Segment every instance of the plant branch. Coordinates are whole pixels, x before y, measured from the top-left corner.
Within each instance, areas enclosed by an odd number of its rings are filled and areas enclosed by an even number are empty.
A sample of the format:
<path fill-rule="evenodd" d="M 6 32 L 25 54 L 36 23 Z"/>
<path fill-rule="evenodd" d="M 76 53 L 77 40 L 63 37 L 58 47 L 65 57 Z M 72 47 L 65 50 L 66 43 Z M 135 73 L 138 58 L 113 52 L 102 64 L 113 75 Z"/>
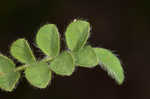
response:
<path fill-rule="evenodd" d="M 29 65 L 21 65 L 23 66 L 18 66 L 15 70 L 15 72 L 21 71 L 26 69 Z M 52 59 L 53 58 L 47 57 L 43 59 L 39 62 L 50 62 Z"/>
<path fill-rule="evenodd" d="M 53 59 L 50 57 L 45 57 L 45 58 L 40 61 L 42 62 L 49 62 Z"/>
<path fill-rule="evenodd" d="M 24 65 L 17 67 L 15 70 L 15 72 L 21 71 L 26 69 L 29 65 Z"/>

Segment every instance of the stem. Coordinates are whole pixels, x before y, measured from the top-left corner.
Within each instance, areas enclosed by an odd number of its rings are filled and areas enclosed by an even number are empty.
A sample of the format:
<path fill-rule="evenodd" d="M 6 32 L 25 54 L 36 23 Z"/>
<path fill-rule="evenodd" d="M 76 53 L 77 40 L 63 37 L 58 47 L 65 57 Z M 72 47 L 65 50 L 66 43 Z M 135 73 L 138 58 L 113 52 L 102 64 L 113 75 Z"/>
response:
<path fill-rule="evenodd" d="M 21 71 L 26 69 L 29 65 L 24 65 L 17 67 L 15 70 L 15 72 Z"/>
<path fill-rule="evenodd" d="M 26 69 L 29 65 L 24 65 L 17 67 L 15 70 L 15 72 L 21 71 Z M 42 58 L 41 62 L 50 62 L 52 59 L 53 58 L 47 57 L 43 59 Z M 1 75 L 1 74 L 0 73 L 0 75 Z"/>
<path fill-rule="evenodd" d="M 51 57 L 47 57 L 43 59 L 42 58 L 41 62 L 48 62 L 52 60 L 52 58 Z"/>

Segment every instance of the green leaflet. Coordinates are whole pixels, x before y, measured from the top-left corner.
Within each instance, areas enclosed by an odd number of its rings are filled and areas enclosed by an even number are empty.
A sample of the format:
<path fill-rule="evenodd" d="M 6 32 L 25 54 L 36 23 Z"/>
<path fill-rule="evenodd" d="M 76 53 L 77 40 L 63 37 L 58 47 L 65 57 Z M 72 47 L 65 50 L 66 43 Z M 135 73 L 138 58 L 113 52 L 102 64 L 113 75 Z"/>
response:
<path fill-rule="evenodd" d="M 119 59 L 110 51 L 106 49 L 102 48 L 94 48 L 96 54 L 99 60 L 99 63 L 102 67 L 103 68 L 108 72 L 108 74 L 118 82 L 118 84 L 122 84 L 124 80 L 124 72 Z"/>
<path fill-rule="evenodd" d="M 1 76 L 0 77 L 0 88 L 6 91 L 10 91 L 9 92 L 13 91 L 13 89 L 14 89 L 16 84 L 18 81 L 20 77 L 20 73 L 18 72 L 10 72 L 5 74 Z"/>
<path fill-rule="evenodd" d="M 56 74 L 64 76 L 69 76 L 74 72 L 75 68 L 74 60 L 73 57 L 70 52 L 66 51 L 65 51 L 62 53 L 53 60 L 50 65 L 51 70 L 55 72 Z"/>
<path fill-rule="evenodd" d="M 48 68 L 48 64 L 43 62 L 38 63 L 32 64 L 28 67 L 27 68 L 25 71 L 25 76 L 26 78 L 30 83 L 31 84 L 36 87 L 41 88 L 46 88 L 50 82 L 52 77 L 52 75 L 50 69 Z"/>
<path fill-rule="evenodd" d="M 80 49 L 81 48 L 85 45 L 90 33 L 90 24 L 86 21 L 80 20 L 76 20 L 74 21 L 70 24 L 69 25 L 66 30 L 65 36 L 66 38 L 66 42 L 68 47 L 71 51 L 75 51 Z"/>
<path fill-rule="evenodd" d="M 4 56 L 0 54 L 0 70 L 1 74 L 6 73 L 12 72 L 14 70 L 15 66 L 15 65 L 12 60 L 11 60 L 5 56 Z"/>
<path fill-rule="evenodd" d="M 46 24 L 48 25 L 43 25 L 45 26 L 41 27 L 37 34 L 36 38 L 36 42 L 39 48 L 47 55 L 52 58 L 56 57 L 59 53 L 60 49 L 60 40 L 59 33 L 57 27 L 53 24 Z"/>
<path fill-rule="evenodd" d="M 96 66 L 98 64 L 98 60 L 94 51 L 92 47 L 90 46 L 86 46 L 82 48 L 76 52 L 74 52 L 75 61 L 76 65 L 83 67 L 90 67 L 88 68 Z"/>
<path fill-rule="evenodd" d="M 0 79 L 0 88 L 6 91 L 7 91 L 11 92 L 15 87 L 15 86 L 18 81 L 20 77 L 20 73 L 18 72 L 13 71 L 15 70 L 15 63 L 14 65 L 13 61 L 6 57 L 2 55 L 0 55 L 0 74 L 1 72 Z"/>
<path fill-rule="evenodd" d="M 15 41 L 12 45 L 10 51 L 12 56 L 16 58 L 18 60 L 23 63 L 30 64 L 35 62 L 36 60 L 30 47 L 28 43 L 25 39 L 19 39 Z"/>

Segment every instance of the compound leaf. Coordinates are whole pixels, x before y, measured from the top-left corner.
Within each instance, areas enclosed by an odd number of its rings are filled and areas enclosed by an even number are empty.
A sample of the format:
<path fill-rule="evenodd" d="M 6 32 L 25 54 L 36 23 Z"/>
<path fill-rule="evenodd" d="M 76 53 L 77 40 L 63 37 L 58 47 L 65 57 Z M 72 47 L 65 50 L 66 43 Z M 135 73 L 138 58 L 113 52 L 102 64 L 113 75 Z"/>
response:
<path fill-rule="evenodd" d="M 62 53 L 53 60 L 50 65 L 51 70 L 55 72 L 57 74 L 64 76 L 69 76 L 74 72 L 75 68 L 74 61 L 73 57 L 71 53 L 67 51 L 65 51 Z"/>
<path fill-rule="evenodd" d="M 30 47 L 28 43 L 25 39 L 19 39 L 15 41 L 12 45 L 10 51 L 12 56 L 16 58 L 18 60 L 23 63 L 30 64 L 35 62 L 36 60 Z"/>
<path fill-rule="evenodd" d="M 88 68 L 96 66 L 98 64 L 98 60 L 94 51 L 92 47 L 88 45 L 89 46 L 86 46 L 82 48 L 76 52 L 74 52 L 75 61 L 76 65 L 80 66 L 81 67 L 90 67 Z"/>
<path fill-rule="evenodd" d="M 66 30 L 65 36 L 66 38 L 66 42 L 68 47 L 71 51 L 75 51 L 78 50 L 83 47 L 86 43 L 90 33 L 90 24 L 86 21 L 80 20 L 76 20 L 74 21 L 70 24 L 69 25 Z"/>
<path fill-rule="evenodd" d="M 102 48 L 94 48 L 94 50 L 99 60 L 100 67 L 101 65 L 102 67 L 102 68 L 106 70 L 110 76 L 116 80 L 118 84 L 122 84 L 124 79 L 124 72 L 120 62 L 119 58 L 118 58 L 110 51 L 106 49 Z"/>
<path fill-rule="evenodd" d="M 60 49 L 60 40 L 59 33 L 57 27 L 53 24 L 46 24 L 48 25 L 43 25 L 45 26 L 41 27 L 37 34 L 36 38 L 36 42 L 39 48 L 47 55 L 52 58 L 56 57 L 59 53 Z"/>
<path fill-rule="evenodd" d="M 52 75 L 47 63 L 41 62 L 39 63 L 32 64 L 28 67 L 27 68 L 25 71 L 25 76 L 26 78 L 30 83 L 32 85 L 39 88 L 46 88 L 50 82 L 52 77 Z"/>
<path fill-rule="evenodd" d="M 15 72 L 15 65 L 12 60 L 11 60 L 5 56 L 1 55 L 0 56 L 0 88 L 6 91 L 10 91 L 9 92 L 13 91 L 13 89 L 14 89 L 16 84 L 18 81 L 20 77 L 20 73 L 19 72 Z"/>

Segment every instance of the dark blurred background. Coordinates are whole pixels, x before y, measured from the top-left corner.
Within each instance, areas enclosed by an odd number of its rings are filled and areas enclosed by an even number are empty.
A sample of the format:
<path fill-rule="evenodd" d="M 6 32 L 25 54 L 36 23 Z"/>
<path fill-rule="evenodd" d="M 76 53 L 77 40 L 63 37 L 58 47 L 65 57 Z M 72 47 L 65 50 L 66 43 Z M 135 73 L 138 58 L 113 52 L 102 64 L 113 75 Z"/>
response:
<path fill-rule="evenodd" d="M 65 29 L 70 22 L 75 18 L 79 18 L 87 20 L 91 23 L 92 27 L 92 33 L 89 39 L 90 44 L 93 46 L 98 46 L 106 48 L 112 50 L 117 54 L 118 54 L 123 63 L 123 67 L 125 71 L 126 79 L 122 86 L 118 86 L 113 79 L 110 78 L 105 71 L 104 71 L 98 66 L 92 69 L 77 68 L 74 74 L 70 77 L 63 77 L 54 75 L 51 85 L 47 88 L 42 90 L 33 87 L 27 82 L 23 76 L 20 80 L 16 88 L 12 93 L 8 93 L 1 90 L 0 93 L 0 99 L 150 99 L 150 81 L 149 77 L 150 73 L 150 27 L 150 0 L 0 0 L 0 52 L 10 57 L 9 48 L 12 42 L 19 38 L 26 38 L 30 43 L 33 49 L 36 56 L 40 56 L 39 51 L 35 46 L 35 36 L 38 29 L 43 25 L 47 23 L 52 23 L 57 24 L 62 37 L 64 42 L 64 33 Z"/>

